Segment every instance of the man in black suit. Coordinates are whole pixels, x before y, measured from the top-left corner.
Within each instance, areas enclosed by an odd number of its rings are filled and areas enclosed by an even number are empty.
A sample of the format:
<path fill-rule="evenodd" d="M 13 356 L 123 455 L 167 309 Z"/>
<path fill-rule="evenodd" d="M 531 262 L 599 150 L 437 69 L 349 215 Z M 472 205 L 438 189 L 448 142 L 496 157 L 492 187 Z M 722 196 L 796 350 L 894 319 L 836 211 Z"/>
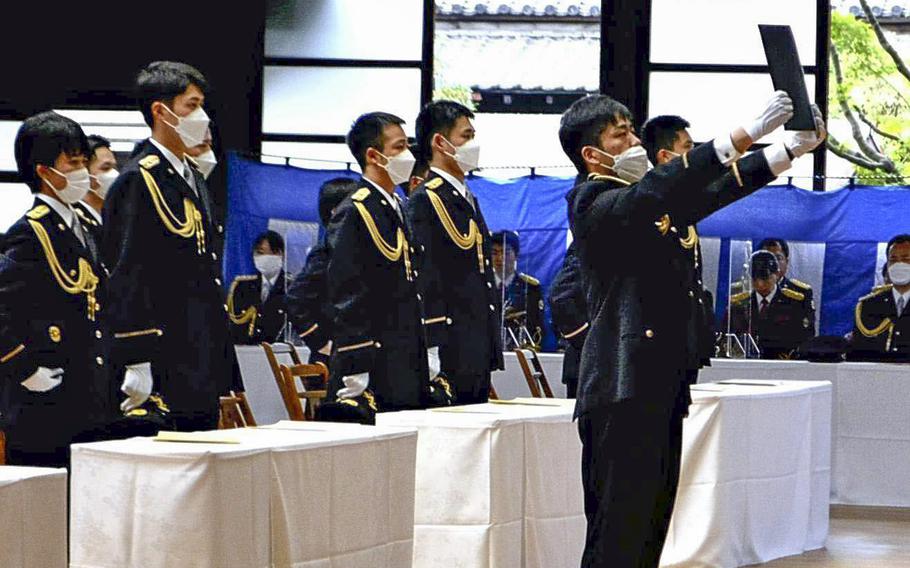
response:
<path fill-rule="evenodd" d="M 397 185 L 408 180 L 414 163 L 402 126 L 403 120 L 389 113 L 375 112 L 359 116 L 346 137 L 348 145 L 363 172 L 361 187 L 339 205 L 330 222 L 327 233 L 328 265 L 326 276 L 334 318 L 332 329 L 333 342 L 328 399 L 355 399 L 370 390 L 380 411 L 425 407 L 431 381 L 439 372 L 438 363 L 430 364 L 417 279 L 418 273 L 412 262 L 415 255 L 404 209 L 395 191 Z"/>
<path fill-rule="evenodd" d="M 199 70 L 182 63 L 161 61 L 150 64 L 138 74 L 137 87 L 140 109 L 153 135 L 140 144 L 109 191 L 104 208 L 104 260 L 111 272 L 109 306 L 105 306 L 114 331 L 113 364 L 126 367 L 122 390 L 128 397 L 123 403 L 124 411 L 142 404 L 153 389 L 158 390 L 169 406 L 178 431 L 216 428 L 220 394 L 227 392 L 238 375 L 230 336 L 220 273 L 220 250 L 215 249 L 212 202 L 203 176 L 186 156 L 187 149 L 203 142 L 210 122 L 203 108 L 208 84 Z"/>
<path fill-rule="evenodd" d="M 689 403 L 688 380 L 699 364 L 699 354 L 689 339 L 697 292 L 688 278 L 687 237 L 671 230 L 675 220 L 688 218 L 694 201 L 704 202 L 709 186 L 729 174 L 743 196 L 767 183 L 791 165 L 792 159 L 816 147 L 824 137 L 820 117 L 817 131 L 791 134 L 785 144 L 777 143 L 734 164 L 748 147 L 792 117 L 792 101 L 780 91 L 751 125 L 723 135 L 653 170 L 632 128 L 632 118 L 626 106 L 602 94 L 577 100 L 561 118 L 560 142 L 580 174 L 589 176 L 569 193 L 569 219 L 582 269 L 590 322 L 582 354 L 575 414 L 583 446 L 582 470 L 588 528 L 582 567 L 657 567 L 667 530 L 678 483 L 683 419 Z"/>
<path fill-rule="evenodd" d="M 264 341 L 270 343 L 281 340 L 287 323 L 285 285 L 284 258 L 285 247 L 284 240 L 276 231 L 268 230 L 257 237 L 253 245 L 253 258 L 258 274 L 236 276 L 229 289 L 227 299 L 228 312 L 231 323 L 232 338 L 235 344 L 246 344 L 257 345 Z"/>
<path fill-rule="evenodd" d="M 887 245 L 887 261 L 885 266 L 886 284 L 876 288 L 869 294 L 859 299 L 855 311 L 855 321 L 851 340 L 849 356 L 851 360 L 892 361 L 910 361 L 910 273 L 910 235 L 902 234 L 892 238 Z"/>
<path fill-rule="evenodd" d="M 491 264 L 492 248 L 490 233 L 478 203 L 466 185 L 464 176 L 478 166 L 479 146 L 474 139 L 473 113 L 461 104 L 450 101 L 437 101 L 424 106 L 417 119 L 416 131 L 420 155 L 429 158 L 430 172 L 426 180 L 411 195 L 407 205 L 408 216 L 413 226 L 414 244 L 420 256 L 419 270 L 428 336 L 431 345 L 438 345 L 442 371 L 456 389 L 458 402 L 463 404 L 480 403 L 488 401 L 491 382 L 491 371 L 503 368 L 500 322 L 500 305 Z"/>
<path fill-rule="evenodd" d="M 291 319 L 294 330 L 310 350 L 309 363 L 321 362 L 328 367 L 330 362 L 333 315 L 325 273 L 328 265 L 328 250 L 323 236 L 308 254 L 305 265 L 290 286 L 287 293 L 288 313 Z M 332 178 L 321 185 L 319 192 L 318 205 L 321 226 L 326 229 L 335 210 L 343 200 L 357 190 L 360 186 L 356 181 L 346 177 Z"/>
<path fill-rule="evenodd" d="M 111 420 L 116 408 L 107 359 L 108 329 L 102 325 L 100 304 L 107 276 L 100 263 L 97 248 L 85 226 L 71 208 L 89 191 L 88 144 L 80 125 L 51 111 L 25 119 L 15 139 L 15 153 L 19 174 L 36 196 L 32 208 L 11 227 L 4 240 L 0 268 L 0 372 L 4 379 L 0 385 L 0 428 L 6 432 L 7 464 L 61 467 L 68 466 L 69 444 L 80 435 Z"/>

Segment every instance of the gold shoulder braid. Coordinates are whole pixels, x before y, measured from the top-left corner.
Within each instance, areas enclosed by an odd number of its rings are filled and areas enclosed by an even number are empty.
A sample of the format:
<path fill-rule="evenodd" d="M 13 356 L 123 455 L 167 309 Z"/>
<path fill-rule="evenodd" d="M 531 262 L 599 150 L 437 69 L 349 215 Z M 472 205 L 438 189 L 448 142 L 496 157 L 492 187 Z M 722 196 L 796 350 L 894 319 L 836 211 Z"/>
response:
<path fill-rule="evenodd" d="M 881 321 L 879 325 L 874 328 L 870 329 L 865 326 L 862 320 L 862 301 L 859 301 L 855 308 L 855 321 L 857 329 L 866 337 L 871 338 L 877 337 L 886 331 L 889 331 L 889 344 L 890 342 L 890 334 L 893 329 L 894 325 L 891 319 L 886 317 Z"/>
<path fill-rule="evenodd" d="M 469 222 L 468 231 L 467 235 L 462 235 L 447 211 L 443 202 L 436 192 L 427 188 L 426 192 L 436 213 L 442 224 L 444 229 L 452 241 L 461 249 L 466 251 L 475 245 L 477 253 L 479 272 L 484 273 L 483 236 L 476 223 L 472 218 Z"/>
<path fill-rule="evenodd" d="M 229 289 L 227 301 L 227 311 L 230 321 L 237 325 L 241 325 L 248 324 L 248 336 L 252 337 L 255 330 L 255 326 L 258 313 L 255 306 L 249 306 L 239 314 L 235 314 L 234 295 L 239 281 L 236 278 L 232 283 Z"/>
<path fill-rule="evenodd" d="M 396 245 L 393 247 L 384 240 L 377 227 L 374 220 L 364 205 L 359 201 L 354 201 L 354 205 L 363 220 L 376 247 L 382 255 L 392 262 L 396 262 L 403 257 L 404 264 L 407 280 L 412 282 L 411 264 L 409 254 L 409 245 L 401 228 L 398 228 L 396 234 Z"/>
<path fill-rule="evenodd" d="M 687 249 L 691 249 L 695 247 L 698 243 L 699 239 L 697 232 L 694 226 L 690 225 L 688 227 L 687 237 L 683 238 L 680 238 L 680 242 L 683 248 Z"/>
<path fill-rule="evenodd" d="M 612 181 L 620 184 L 627 187 L 632 185 L 631 183 L 623 179 L 617 177 L 604 174 L 590 173 L 588 176 L 588 181 Z"/>
<path fill-rule="evenodd" d="M 160 189 L 150 172 L 143 167 L 140 170 L 145 181 L 158 215 L 167 229 L 174 234 L 184 238 L 196 237 L 197 243 L 197 252 L 200 256 L 206 252 L 204 227 L 201 214 L 190 199 L 184 198 L 185 221 L 180 221 L 168 206 Z"/>
<path fill-rule="evenodd" d="M 95 275 L 89 262 L 83 258 L 79 258 L 78 265 L 78 277 L 75 281 L 68 275 L 65 269 L 61 266 L 48 234 L 42 225 L 38 221 L 30 220 L 28 221 L 36 235 L 43 250 L 50 269 L 61 288 L 69 294 L 86 294 L 87 304 L 87 318 L 94 322 L 97 308 L 95 293 L 100 279 Z"/>

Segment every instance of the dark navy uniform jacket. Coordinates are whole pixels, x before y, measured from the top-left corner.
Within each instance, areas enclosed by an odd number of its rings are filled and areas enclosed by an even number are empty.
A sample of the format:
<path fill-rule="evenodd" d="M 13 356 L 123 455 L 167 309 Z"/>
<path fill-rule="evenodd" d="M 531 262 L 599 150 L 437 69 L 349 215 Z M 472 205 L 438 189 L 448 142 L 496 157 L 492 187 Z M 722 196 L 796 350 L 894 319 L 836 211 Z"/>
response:
<path fill-rule="evenodd" d="M 891 285 L 885 285 L 877 288 L 871 293 L 859 299 L 855 311 L 854 326 L 849 354 L 850 360 L 889 361 L 898 361 L 905 362 L 910 360 L 910 309 L 905 308 L 902 314 L 898 316 Z"/>
<path fill-rule="evenodd" d="M 259 345 L 262 341 L 272 343 L 281 340 L 287 320 L 286 312 L 285 275 L 283 269 L 279 274 L 265 301 L 261 300 L 262 274 L 236 276 L 228 291 L 228 309 L 230 314 L 232 339 L 235 344 Z"/>
<path fill-rule="evenodd" d="M 790 359 L 795 357 L 798 349 L 804 342 L 814 336 L 814 315 L 809 309 L 803 295 L 790 289 L 778 286 L 777 291 L 764 312 L 760 314 L 760 306 L 755 294 L 750 292 L 743 292 L 731 297 L 730 324 L 731 332 L 739 334 L 749 332 L 758 344 L 763 359 Z"/>
<path fill-rule="evenodd" d="M 295 278 L 288 289 L 286 298 L 288 311 L 294 331 L 304 342 L 311 351 L 310 361 L 319 360 L 319 356 L 315 354 L 332 339 L 331 328 L 334 319 L 325 276 L 328 264 L 328 249 L 323 241 L 314 246 L 307 257 L 305 266 Z"/>

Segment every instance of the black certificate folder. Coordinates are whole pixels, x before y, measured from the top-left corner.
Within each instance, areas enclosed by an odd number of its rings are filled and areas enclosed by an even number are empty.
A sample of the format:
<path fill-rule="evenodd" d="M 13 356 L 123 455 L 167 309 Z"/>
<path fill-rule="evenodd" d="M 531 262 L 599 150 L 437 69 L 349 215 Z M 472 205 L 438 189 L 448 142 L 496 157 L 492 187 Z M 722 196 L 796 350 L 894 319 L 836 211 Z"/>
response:
<path fill-rule="evenodd" d="M 786 130 L 815 130 L 815 125 L 803 72 L 791 27 L 784 25 L 758 25 L 760 32 L 773 84 L 775 90 L 782 90 L 788 93 L 794 103 L 794 117 L 784 125 Z M 826 76 L 820 80 L 827 80 Z"/>

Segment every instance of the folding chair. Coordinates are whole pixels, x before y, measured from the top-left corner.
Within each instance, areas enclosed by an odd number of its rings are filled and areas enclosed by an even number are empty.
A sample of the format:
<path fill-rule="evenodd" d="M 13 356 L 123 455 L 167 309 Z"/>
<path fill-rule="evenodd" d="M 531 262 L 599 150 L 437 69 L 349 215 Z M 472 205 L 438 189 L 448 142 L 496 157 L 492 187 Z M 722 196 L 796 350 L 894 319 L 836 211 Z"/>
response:
<path fill-rule="evenodd" d="M 237 392 L 231 391 L 230 395 L 220 397 L 220 406 L 219 429 L 243 428 L 257 425 L 244 392 Z"/>
<path fill-rule="evenodd" d="M 554 398 L 554 395 L 549 385 L 549 383 L 536 352 L 529 349 L 515 349 L 514 351 L 527 383 L 531 392 L 532 397 L 537 398 Z"/>
<path fill-rule="evenodd" d="M 328 369 L 323 363 L 314 364 L 299 364 L 291 366 L 279 365 L 280 372 L 282 379 L 281 389 L 288 413 L 290 419 L 298 421 L 309 420 L 315 420 L 315 412 L 319 402 L 327 396 Z M 305 390 L 298 390 L 296 379 L 300 379 Z M 306 401 L 305 410 L 301 403 L 301 399 Z M 321 385 L 320 390 L 311 387 Z"/>

